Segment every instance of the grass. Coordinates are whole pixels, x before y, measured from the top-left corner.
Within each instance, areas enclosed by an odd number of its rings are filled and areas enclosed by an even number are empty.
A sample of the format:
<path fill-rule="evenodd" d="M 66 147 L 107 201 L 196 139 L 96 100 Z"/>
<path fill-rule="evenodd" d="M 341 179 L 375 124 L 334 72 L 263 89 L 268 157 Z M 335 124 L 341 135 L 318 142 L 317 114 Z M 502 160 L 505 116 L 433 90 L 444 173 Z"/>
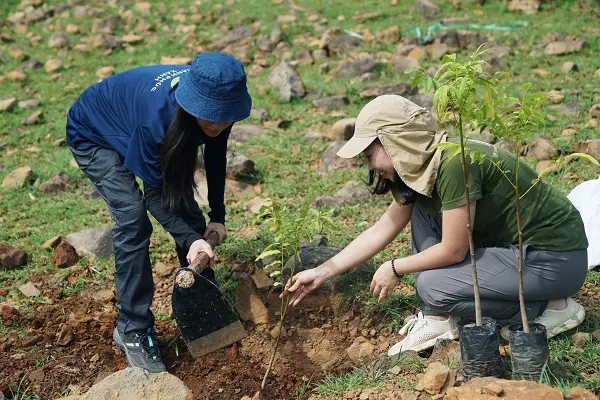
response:
<path fill-rule="evenodd" d="M 365 366 L 354 369 L 350 372 L 336 375 L 330 374 L 320 381 L 316 382 L 313 389 L 314 393 L 320 396 L 342 395 L 350 391 L 358 389 L 375 389 L 373 390 L 383 389 L 386 378 L 381 374 L 374 372 L 371 366 Z"/>
<path fill-rule="evenodd" d="M 51 252 L 40 250 L 41 244 L 51 237 L 90 228 L 113 225 L 103 201 L 86 200 L 85 194 L 93 187 L 79 170 L 69 167 L 71 156 L 68 148 L 55 146 L 51 142 L 64 137 L 65 113 L 83 90 L 98 80 L 94 73 L 101 67 L 112 65 L 119 72 L 138 66 L 159 62 L 162 56 L 194 56 L 198 50 L 181 43 L 173 17 L 181 8 L 190 14 L 212 15 L 214 22 L 197 24 L 195 31 L 200 46 L 205 49 L 230 28 L 255 24 L 259 35 L 268 35 L 274 25 L 282 27 L 285 44 L 293 51 L 315 49 L 310 40 L 320 37 L 319 27 L 307 18 L 313 12 L 328 21 L 325 27 L 338 27 L 363 34 L 368 30 L 373 33 L 398 24 L 404 36 L 410 36 L 416 27 L 425 30 L 435 22 L 411 12 L 413 1 L 401 1 L 394 7 L 389 1 L 369 0 L 340 2 L 331 0 L 303 0 L 295 3 L 306 11 L 296 13 L 290 4 L 276 6 L 269 0 L 247 2 L 210 0 L 184 5 L 174 0 L 152 1 L 152 14 L 141 17 L 131 1 L 121 2 L 131 9 L 102 3 L 92 6 L 106 11 L 102 18 L 119 13 L 124 18 L 114 35 L 127 35 L 125 11 L 154 25 L 157 31 L 145 36 L 145 42 L 129 51 L 119 49 L 107 54 L 100 50 L 84 53 L 50 49 L 46 44 L 54 29 L 64 31 L 67 24 L 78 24 L 82 34 L 68 34 L 73 43 L 81 36 L 93 34 L 93 21 L 59 13 L 51 21 L 31 24 L 28 35 L 15 34 L 8 23 L 0 26 L 0 33 L 9 33 L 31 58 L 43 62 L 51 57 L 61 59 L 63 67 L 54 79 L 42 69 L 27 71 L 25 83 L 0 80 L 1 92 L 21 100 L 41 99 L 42 123 L 24 127 L 21 121 L 32 112 L 18 109 L 1 114 L 0 135 L 0 182 L 11 170 L 28 164 L 34 171 L 33 179 L 22 189 L 0 190 L 0 242 L 23 248 L 28 252 L 30 261 L 26 268 L 0 272 L 0 282 L 10 291 L 0 301 L 19 300 L 26 312 L 33 312 L 40 299 L 24 299 L 15 288 L 38 274 L 65 276 L 51 265 Z M 507 25 L 516 20 L 526 21 L 529 27 L 513 32 L 492 32 L 497 44 L 510 46 L 512 54 L 505 58 L 506 68 L 513 74 L 511 85 L 515 90 L 525 81 L 533 81 L 533 90 L 568 89 L 563 104 L 582 103 L 580 116 L 564 116 L 548 103 L 542 112 L 557 119 L 548 121 L 538 135 L 554 140 L 561 153 L 571 152 L 579 141 L 600 137 L 598 128 L 587 128 L 587 109 L 598 102 L 596 70 L 600 36 L 593 13 L 577 9 L 578 0 L 567 0 L 543 5 L 543 12 L 536 15 L 509 14 L 506 2 L 487 2 L 483 7 L 475 2 L 464 2 L 458 7 L 445 0 L 437 0 L 443 17 L 468 16 L 479 25 Z M 334 122 L 344 116 L 355 117 L 367 100 L 359 97 L 359 92 L 367 86 L 406 82 L 409 78 L 394 71 L 388 62 L 396 46 L 383 43 L 363 43 L 357 51 L 375 54 L 383 63 L 379 70 L 382 79 L 375 83 L 351 83 L 346 80 L 331 80 L 319 71 L 320 63 L 297 67 L 308 89 L 321 89 L 324 96 L 345 94 L 351 103 L 342 110 L 327 114 L 316 112 L 310 100 L 296 100 L 287 104 L 279 104 L 277 93 L 268 86 L 269 69 L 247 81 L 255 107 L 268 109 L 271 120 L 292 120 L 288 129 L 269 129 L 260 137 L 237 145 L 236 150 L 253 159 L 259 172 L 258 184 L 262 197 L 272 197 L 299 204 L 308 196 L 332 194 L 348 183 L 360 184 L 366 177 L 366 170 L 339 171 L 323 176 L 319 170 L 319 160 L 328 143 L 305 140 L 302 135 L 309 129 L 327 133 Z M 224 265 L 251 264 L 259 251 L 269 239 L 262 233 L 247 236 L 236 233 L 252 226 L 253 216 L 245 210 L 245 200 L 229 196 L 227 203 L 229 238 L 219 249 Z M 343 247 L 380 217 L 392 199 L 388 196 L 374 199 L 367 205 L 336 209 L 333 216 L 338 228 L 329 235 L 330 246 Z M 396 330 L 416 305 L 415 297 L 396 293 L 381 306 L 368 294 L 368 282 L 355 282 L 344 295 L 350 306 L 383 316 Z M 570 370 L 584 372 L 598 365 L 598 350 L 590 347 L 584 354 L 573 353 L 569 335 L 551 341 L 552 361 Z M 590 46 L 580 52 L 563 57 L 529 56 L 550 32 L 584 37 Z M 113 261 L 89 263 L 82 259 L 81 265 L 94 268 L 77 278 L 73 284 L 59 283 L 65 296 L 72 296 L 90 287 L 112 285 Z M 380 380 L 369 379 L 365 371 L 357 370 L 343 376 L 330 376 L 325 381 L 311 384 L 319 394 L 367 385 L 380 385 Z M 547 180 L 565 194 L 577 184 L 577 180 L 598 177 L 598 172 L 588 165 L 575 161 L 559 173 L 550 176 Z M 61 172 L 66 172 L 73 179 L 74 189 L 55 195 L 43 195 L 31 184 L 37 179 L 44 181 Z M 155 262 L 174 254 L 172 238 L 153 220 L 151 259 Z M 401 234 L 396 241 L 371 261 L 372 271 L 388 258 L 406 256 L 410 250 L 406 234 Z M 215 271 L 226 297 L 233 302 L 237 277 L 226 267 Z M 1 43 L 2 74 L 20 68 L 22 64 L 7 54 L 10 44 Z M 20 0 L 0 1 L 0 15 L 10 15 L 16 11 Z M 357 14 L 375 11 L 383 13 L 378 19 L 360 22 L 351 18 Z M 566 77 L 559 70 L 566 60 L 577 63 L 579 70 Z M 579 128 L 572 137 L 562 138 L 560 132 L 573 123 Z M 278 17 L 297 13 L 297 23 L 278 23 Z M 23 332 L 27 327 L 6 327 L 0 320 L 0 334 L 12 331 Z M 532 78 L 533 68 L 541 68 L 550 72 L 550 76 Z M 597 377 L 580 382 L 599 391 Z M 50 7 L 62 7 L 67 4 L 61 0 L 45 0 Z M 600 272 L 591 272 L 586 281 L 598 284 Z M 427 56 L 421 62 L 426 69 L 438 64 Z M 591 331 L 599 319 L 590 316 L 591 322 L 580 329 Z M 263 58 L 276 63 L 281 55 L 267 54 Z M 40 45 L 32 46 L 30 37 L 41 36 Z M 338 56 L 328 61 L 333 66 L 345 56 Z M 258 56 L 252 43 L 250 53 Z M 409 276 L 403 283 L 411 284 Z M 577 179 L 565 179 L 573 174 Z"/>

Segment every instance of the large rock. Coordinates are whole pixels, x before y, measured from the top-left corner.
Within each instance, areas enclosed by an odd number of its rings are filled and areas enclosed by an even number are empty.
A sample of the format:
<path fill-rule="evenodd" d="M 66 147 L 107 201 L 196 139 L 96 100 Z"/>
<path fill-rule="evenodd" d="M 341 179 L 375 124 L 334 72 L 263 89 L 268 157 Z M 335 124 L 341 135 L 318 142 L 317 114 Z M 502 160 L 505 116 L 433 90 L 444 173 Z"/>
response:
<path fill-rule="evenodd" d="M 25 184 L 25 183 L 31 179 L 33 173 L 32 169 L 28 166 L 24 166 L 16 169 L 10 172 L 4 179 L 1 186 L 2 189 L 8 189 L 13 187 L 22 188 Z"/>
<path fill-rule="evenodd" d="M 548 160 L 553 158 L 557 156 L 558 152 L 556 148 L 552 142 L 544 138 L 538 137 L 534 143 L 530 147 L 527 152 L 527 156 L 539 160 Z"/>
<path fill-rule="evenodd" d="M 346 350 L 348 357 L 355 365 L 359 365 L 363 364 L 368 361 L 372 358 L 375 352 L 375 346 L 370 343 L 368 339 L 362 336 L 360 336 L 355 339 L 350 347 Z"/>
<path fill-rule="evenodd" d="M 417 14 L 421 14 L 428 18 L 434 17 L 440 12 L 440 8 L 429 0 L 417 0 L 413 8 L 413 12 Z"/>
<path fill-rule="evenodd" d="M 578 386 L 570 390 L 568 394 L 566 395 L 565 400 L 598 400 L 598 397 L 594 394 L 587 390 L 583 388 Z"/>
<path fill-rule="evenodd" d="M 9 98 L 0 99 L 0 112 L 7 112 L 12 110 L 14 106 L 17 102 L 16 98 L 13 97 Z"/>
<path fill-rule="evenodd" d="M 254 33 L 255 29 L 251 27 L 239 27 L 229 31 L 227 35 L 221 39 L 217 41 L 212 44 L 212 49 L 220 51 L 226 48 L 226 47 L 234 45 L 239 46 L 245 44 L 247 44 Z"/>
<path fill-rule="evenodd" d="M 575 118 L 579 116 L 584 107 L 584 103 L 569 103 L 565 104 L 561 104 L 551 105 L 548 107 L 557 111 L 561 114 L 567 117 Z"/>
<path fill-rule="evenodd" d="M 540 5 L 540 0 L 512 0 L 509 6 L 509 12 L 521 12 L 525 14 L 535 14 L 539 11 Z"/>
<path fill-rule="evenodd" d="M 65 239 L 65 241 L 74 247 L 79 255 L 83 255 L 91 261 L 96 261 L 102 258 L 110 258 L 114 253 L 112 233 L 111 228 L 94 228 L 70 234 Z"/>
<path fill-rule="evenodd" d="M 399 95 L 404 97 L 408 97 L 417 93 L 418 89 L 417 88 L 411 89 L 410 84 L 398 83 L 400 84 L 395 84 L 379 86 L 370 87 L 366 88 L 360 92 L 360 97 L 366 99 L 372 99 L 379 96 L 384 95 L 392 94 Z"/>
<path fill-rule="evenodd" d="M 332 138 L 335 140 L 349 140 L 353 136 L 355 127 L 356 118 L 345 118 L 340 120 L 336 121 L 332 127 Z"/>
<path fill-rule="evenodd" d="M 592 139 L 576 144 L 574 149 L 576 153 L 577 152 L 584 153 L 589 155 L 600 161 L 600 139 Z"/>
<path fill-rule="evenodd" d="M 27 264 L 27 254 L 24 250 L 10 246 L 2 244 L 0 244 L 0 269 L 5 269 L 9 270 L 18 268 Z"/>
<path fill-rule="evenodd" d="M 402 74 L 407 69 L 411 67 L 417 68 L 420 66 L 418 61 L 414 58 L 398 54 L 394 54 L 392 57 L 392 65 L 397 72 Z"/>
<path fill-rule="evenodd" d="M 69 175 L 63 172 L 62 172 L 43 183 L 39 185 L 39 190 L 43 193 L 47 193 L 45 194 L 61 192 L 66 190 L 72 188 L 71 179 Z"/>
<path fill-rule="evenodd" d="M 82 396 L 81 400 L 104 400 L 109 399 L 130 400 L 146 399 L 147 400 L 193 400 L 193 394 L 180 379 L 166 372 L 158 373 L 148 373 L 139 368 L 126 368 L 126 369 L 113 373 L 92 387 L 86 394 Z"/>
<path fill-rule="evenodd" d="M 546 55 L 552 56 L 556 56 L 568 54 L 577 52 L 581 51 L 583 47 L 588 44 L 583 40 L 570 40 L 568 41 L 562 41 L 552 42 L 546 45 L 544 51 Z"/>
<path fill-rule="evenodd" d="M 350 52 L 354 50 L 362 44 L 361 40 L 353 36 L 344 34 L 334 39 L 329 43 L 327 47 L 329 51 L 332 55 L 337 55 L 342 54 L 346 52 Z"/>
<path fill-rule="evenodd" d="M 56 32 L 58 33 L 54 33 L 49 39 L 48 42 L 48 46 L 52 48 L 63 48 L 68 46 L 69 44 L 69 40 L 67 36 L 63 33 L 61 32 Z"/>
<path fill-rule="evenodd" d="M 358 157 L 353 158 L 349 159 L 338 157 L 336 153 L 348 142 L 344 141 L 337 141 L 330 144 L 324 153 L 321 160 L 322 168 L 325 173 L 330 173 L 339 170 L 356 168 L 362 166 L 363 164 Z"/>
<path fill-rule="evenodd" d="M 589 110 L 588 113 L 591 118 L 600 118 L 600 103 L 596 103 L 598 104 L 594 104 Z"/>
<path fill-rule="evenodd" d="M 487 377 L 485 378 L 475 378 L 459 387 L 449 389 L 445 398 L 447 400 L 494 400 L 500 398 L 504 400 L 562 400 L 563 397 L 559 389 L 546 386 L 535 382 L 527 381 L 512 381 Z"/>
<path fill-rule="evenodd" d="M 478 32 L 465 30 L 446 31 L 441 34 L 437 39 L 439 43 L 447 45 L 450 48 L 461 48 L 465 49 L 470 48 L 477 48 L 482 44 L 487 41 L 486 36 Z"/>
<path fill-rule="evenodd" d="M 269 314 L 268 310 L 258 295 L 256 286 L 252 278 L 245 274 L 240 277 L 236 291 L 236 296 L 235 307 L 240 316 L 243 321 L 251 321 L 255 324 L 267 324 L 269 321 Z"/>
<path fill-rule="evenodd" d="M 435 395 L 439 394 L 444 386 L 450 375 L 450 371 L 449 367 L 441 363 L 437 362 L 432 362 L 434 363 L 429 364 L 422 378 L 418 383 L 416 387 L 417 390 L 424 391 L 431 395 Z"/>
<path fill-rule="evenodd" d="M 243 124 L 237 125 L 237 124 L 232 127 L 231 136 L 232 139 L 238 142 L 244 142 L 255 138 L 260 136 L 263 132 L 263 128 L 257 125 L 247 124 Z"/>
<path fill-rule="evenodd" d="M 286 61 L 282 61 L 271 73 L 269 76 L 269 81 L 271 85 L 279 90 L 279 99 L 283 102 L 288 102 L 293 98 L 301 98 L 307 93 L 303 82 L 300 76 Z"/>
<path fill-rule="evenodd" d="M 235 180 L 244 181 L 252 180 L 256 176 L 257 172 L 255 167 L 255 163 L 247 157 L 239 153 L 236 153 L 228 149 L 227 154 L 227 177 Z"/>
<path fill-rule="evenodd" d="M 37 287 L 31 282 L 30 281 L 18 287 L 18 290 L 26 297 L 35 297 L 40 295 L 41 293 Z"/>
<path fill-rule="evenodd" d="M 339 79 L 356 77 L 371 71 L 376 68 L 380 65 L 373 57 L 366 57 L 358 60 L 352 61 L 341 65 L 339 69 L 335 72 L 335 77 Z"/>
<path fill-rule="evenodd" d="M 349 99 L 345 96 L 332 96 L 312 101 L 314 106 L 321 111 L 326 112 L 336 110 L 340 110 L 350 103 Z"/>
<path fill-rule="evenodd" d="M 53 255 L 51 261 L 53 265 L 59 268 L 65 268 L 70 267 L 76 264 L 79 260 L 79 256 L 76 251 L 74 247 L 68 243 L 62 242 L 56 248 Z"/>
<path fill-rule="evenodd" d="M 333 196 L 320 196 L 314 199 L 315 208 L 328 208 L 340 206 L 349 206 L 363 204 L 369 201 L 372 195 L 370 190 L 364 186 L 349 186 L 341 189 Z"/>

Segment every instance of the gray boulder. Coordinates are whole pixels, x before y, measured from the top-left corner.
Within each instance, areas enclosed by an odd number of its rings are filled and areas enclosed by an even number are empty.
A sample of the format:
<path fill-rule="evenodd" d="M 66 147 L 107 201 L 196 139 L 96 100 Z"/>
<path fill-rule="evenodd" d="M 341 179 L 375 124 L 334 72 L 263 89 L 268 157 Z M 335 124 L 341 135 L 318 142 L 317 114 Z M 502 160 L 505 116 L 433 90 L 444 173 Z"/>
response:
<path fill-rule="evenodd" d="M 84 256 L 92 261 L 97 261 L 98 259 L 109 258 L 114 255 L 112 232 L 110 228 L 94 228 L 70 234 L 65 239 L 65 241 L 75 248 L 78 254 Z"/>

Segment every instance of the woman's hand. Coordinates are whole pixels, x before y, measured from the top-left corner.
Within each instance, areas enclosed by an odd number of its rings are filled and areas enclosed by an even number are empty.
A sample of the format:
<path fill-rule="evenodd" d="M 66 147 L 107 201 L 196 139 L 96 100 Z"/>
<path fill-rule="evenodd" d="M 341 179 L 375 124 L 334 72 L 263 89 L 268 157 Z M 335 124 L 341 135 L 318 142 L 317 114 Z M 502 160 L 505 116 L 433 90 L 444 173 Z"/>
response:
<path fill-rule="evenodd" d="M 374 275 L 371 283 L 370 290 L 374 296 L 378 298 L 378 302 L 380 303 L 387 299 L 392 294 L 395 287 L 399 280 L 393 272 L 391 262 L 384 262 L 378 269 Z M 396 270 L 400 273 L 403 273 L 398 270 L 398 266 L 396 266 Z"/>
<path fill-rule="evenodd" d="M 290 295 L 289 305 L 296 306 L 304 297 L 324 284 L 332 276 L 332 270 L 328 264 L 329 261 L 318 267 L 300 272 L 292 277 L 287 283 L 281 296 Z"/>
<path fill-rule="evenodd" d="M 203 239 L 200 239 L 193 242 L 190 248 L 186 257 L 189 264 L 191 264 L 196 258 L 199 254 L 203 252 L 207 254 L 211 260 L 214 258 L 214 253 L 210 245 Z"/>
<path fill-rule="evenodd" d="M 206 240 L 211 232 L 216 232 L 218 235 L 219 239 L 216 245 L 219 245 L 226 239 L 227 235 L 226 229 L 224 225 L 224 224 L 214 222 L 210 222 L 206 228 L 203 236 L 205 240 Z"/>

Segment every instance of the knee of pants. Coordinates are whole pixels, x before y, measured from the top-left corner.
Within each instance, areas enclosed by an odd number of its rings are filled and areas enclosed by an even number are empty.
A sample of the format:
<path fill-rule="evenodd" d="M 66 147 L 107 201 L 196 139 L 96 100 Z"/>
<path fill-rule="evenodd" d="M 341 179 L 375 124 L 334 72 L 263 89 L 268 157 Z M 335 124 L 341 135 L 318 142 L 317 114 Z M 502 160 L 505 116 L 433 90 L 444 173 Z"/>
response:
<path fill-rule="evenodd" d="M 419 299 L 429 308 L 442 311 L 451 307 L 454 302 L 453 298 L 450 293 L 447 293 L 440 285 L 440 274 L 435 270 L 428 270 L 420 273 L 416 279 L 415 286 Z"/>
<path fill-rule="evenodd" d="M 142 240 L 150 238 L 153 229 L 150 221 L 143 201 L 136 201 L 126 205 L 118 210 L 114 210 L 115 224 L 115 236 L 118 236 L 122 239 L 137 239 Z"/>

